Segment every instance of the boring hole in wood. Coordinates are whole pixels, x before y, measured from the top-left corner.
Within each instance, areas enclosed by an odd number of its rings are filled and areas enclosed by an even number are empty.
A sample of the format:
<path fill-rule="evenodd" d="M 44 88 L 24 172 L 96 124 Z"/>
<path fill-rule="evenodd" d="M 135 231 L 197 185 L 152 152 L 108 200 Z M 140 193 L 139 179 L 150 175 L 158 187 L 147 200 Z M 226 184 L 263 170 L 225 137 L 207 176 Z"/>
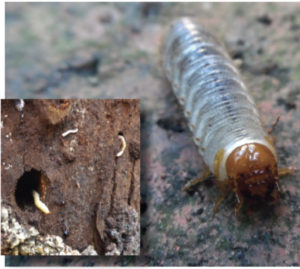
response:
<path fill-rule="evenodd" d="M 25 172 L 18 180 L 16 187 L 15 194 L 15 199 L 17 204 L 19 208 L 23 210 L 27 207 L 35 207 L 33 198 L 32 191 L 35 190 L 40 193 L 41 187 L 41 180 L 42 174 L 40 171 L 33 169 L 32 168 L 29 172 Z"/>

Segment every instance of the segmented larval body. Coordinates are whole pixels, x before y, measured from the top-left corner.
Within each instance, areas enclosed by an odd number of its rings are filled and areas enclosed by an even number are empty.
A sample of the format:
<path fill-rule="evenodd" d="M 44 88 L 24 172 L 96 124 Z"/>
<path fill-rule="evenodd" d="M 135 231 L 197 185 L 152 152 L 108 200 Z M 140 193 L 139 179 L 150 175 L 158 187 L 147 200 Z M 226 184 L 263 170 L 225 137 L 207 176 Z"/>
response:
<path fill-rule="evenodd" d="M 275 149 L 262 125 L 258 111 L 251 96 L 241 78 L 240 74 L 233 64 L 227 52 L 219 41 L 204 29 L 195 25 L 189 18 L 183 18 L 173 23 L 162 41 L 162 63 L 167 76 L 179 101 L 183 105 L 185 115 L 189 122 L 189 126 L 194 136 L 194 141 L 197 145 L 201 154 L 209 168 L 221 181 L 228 178 L 228 168 L 226 171 L 226 161 L 232 152 L 238 148 L 243 152 L 243 145 L 250 145 L 248 149 L 250 158 L 254 158 L 256 153 L 251 157 L 252 145 L 263 145 L 264 151 L 271 151 L 277 166 L 277 159 Z M 240 150 L 235 152 L 241 155 Z"/>

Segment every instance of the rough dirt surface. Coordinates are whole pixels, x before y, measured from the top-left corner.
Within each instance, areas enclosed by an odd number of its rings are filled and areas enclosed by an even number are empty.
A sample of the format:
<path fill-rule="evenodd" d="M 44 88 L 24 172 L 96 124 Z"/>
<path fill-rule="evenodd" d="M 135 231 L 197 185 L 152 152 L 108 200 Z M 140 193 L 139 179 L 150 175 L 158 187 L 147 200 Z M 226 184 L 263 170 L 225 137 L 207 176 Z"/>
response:
<path fill-rule="evenodd" d="M 139 158 L 140 130 L 139 101 L 135 100 L 84 100 L 25 100 L 25 105 L 21 111 L 17 110 L 18 100 L 1 100 L 1 112 L 2 126 L 1 130 L 2 148 L 1 154 L 2 170 L 2 186 L 1 190 L 2 200 L 2 205 L 12 209 L 12 214 L 25 229 L 36 228 L 42 236 L 49 235 L 57 235 L 64 239 L 64 243 L 81 252 L 90 245 L 94 246 L 99 255 L 139 255 L 140 239 L 140 162 Z M 35 207 L 32 196 L 32 190 L 38 191 L 42 200 L 47 206 L 51 213 L 47 215 Z M 115 156 L 121 149 L 120 133 L 124 136 L 127 146 L 122 156 Z M 13 254 L 10 245 L 5 245 L 6 240 L 2 238 L 2 254 Z M 63 136 L 67 130 L 78 130 L 78 132 Z"/>
<path fill-rule="evenodd" d="M 79 259 L 61 258 L 49 259 L 33 258 L 27 259 L 9 258 L 6 264 L 41 265 L 81 265 L 85 266 L 114 265 L 199 265 L 240 265 L 299 266 L 300 240 L 300 183 L 299 179 L 300 147 L 300 45 L 300 7 L 298 3 L 183 3 L 61 4 L 26 4 L 8 3 L 6 9 L 6 97 L 114 97 L 141 98 L 142 129 L 141 188 L 142 256 L 133 258 Z M 194 192 L 186 193 L 180 191 L 183 185 L 190 179 L 202 173 L 204 167 L 187 127 L 185 119 L 159 64 L 158 48 L 161 35 L 170 21 L 181 16 L 192 16 L 207 27 L 224 42 L 239 66 L 245 81 L 256 101 L 267 127 L 271 126 L 277 116 L 281 118 L 274 132 L 280 167 L 292 165 L 299 170 L 280 181 L 282 190 L 281 203 L 272 210 L 261 209 L 258 213 L 246 208 L 238 218 L 233 215 L 234 197 L 229 196 L 221 205 L 219 213 L 213 217 L 213 207 L 219 191 L 212 178 L 196 188 Z"/>

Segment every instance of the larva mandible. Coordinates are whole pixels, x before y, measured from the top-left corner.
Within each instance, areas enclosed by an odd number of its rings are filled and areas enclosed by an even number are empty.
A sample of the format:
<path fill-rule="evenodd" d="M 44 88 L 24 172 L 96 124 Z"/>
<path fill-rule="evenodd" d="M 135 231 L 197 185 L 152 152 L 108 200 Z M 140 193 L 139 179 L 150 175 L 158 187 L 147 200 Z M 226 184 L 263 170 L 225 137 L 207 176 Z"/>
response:
<path fill-rule="evenodd" d="M 221 188 L 223 199 L 228 188 L 235 192 L 237 198 L 236 211 L 240 209 L 245 198 L 261 200 L 279 200 L 277 156 L 274 146 L 263 126 L 257 109 L 251 96 L 242 80 L 238 70 L 234 66 L 228 54 L 220 42 L 203 28 L 196 25 L 188 18 L 182 18 L 171 25 L 162 42 L 162 65 L 168 79 L 171 83 L 175 94 L 184 109 L 184 113 L 189 122 L 189 126 L 194 136 L 194 141 L 198 147 L 199 151 L 210 171 L 215 174 Z M 222 199 L 221 198 L 216 203 L 216 207 Z"/>

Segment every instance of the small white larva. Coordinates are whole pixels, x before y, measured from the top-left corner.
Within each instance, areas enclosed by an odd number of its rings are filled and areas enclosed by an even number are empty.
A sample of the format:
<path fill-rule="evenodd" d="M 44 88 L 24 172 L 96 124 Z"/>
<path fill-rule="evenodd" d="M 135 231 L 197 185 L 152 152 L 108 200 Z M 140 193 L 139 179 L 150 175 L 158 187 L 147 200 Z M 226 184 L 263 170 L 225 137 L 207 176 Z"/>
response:
<path fill-rule="evenodd" d="M 32 193 L 34 201 L 35 206 L 39 209 L 44 213 L 46 214 L 50 214 L 50 212 L 47 206 L 40 200 L 40 196 L 38 192 L 34 190 L 33 189 Z"/>
<path fill-rule="evenodd" d="M 121 149 L 116 155 L 116 157 L 121 157 L 123 154 L 126 148 L 126 143 L 125 139 L 122 135 L 118 135 L 118 137 L 121 141 L 122 145 Z"/>
<path fill-rule="evenodd" d="M 232 62 L 228 54 L 220 42 L 203 28 L 196 25 L 189 18 L 183 18 L 173 23 L 164 37 L 162 44 L 162 65 L 168 79 L 171 83 L 176 96 L 184 109 L 184 113 L 189 122 L 189 126 L 194 136 L 194 141 L 198 147 L 199 151 L 210 171 L 216 175 L 218 182 L 222 187 L 223 195 L 229 187 L 235 192 L 238 201 L 237 206 L 239 211 L 244 198 L 265 199 L 270 198 L 274 200 L 278 200 L 278 175 L 276 151 L 271 140 L 262 125 L 258 111 L 251 96 L 242 80 L 238 71 Z"/>
<path fill-rule="evenodd" d="M 74 129 L 71 129 L 63 133 L 62 136 L 65 137 L 70 134 L 77 133 L 78 132 L 78 128 Z"/>

